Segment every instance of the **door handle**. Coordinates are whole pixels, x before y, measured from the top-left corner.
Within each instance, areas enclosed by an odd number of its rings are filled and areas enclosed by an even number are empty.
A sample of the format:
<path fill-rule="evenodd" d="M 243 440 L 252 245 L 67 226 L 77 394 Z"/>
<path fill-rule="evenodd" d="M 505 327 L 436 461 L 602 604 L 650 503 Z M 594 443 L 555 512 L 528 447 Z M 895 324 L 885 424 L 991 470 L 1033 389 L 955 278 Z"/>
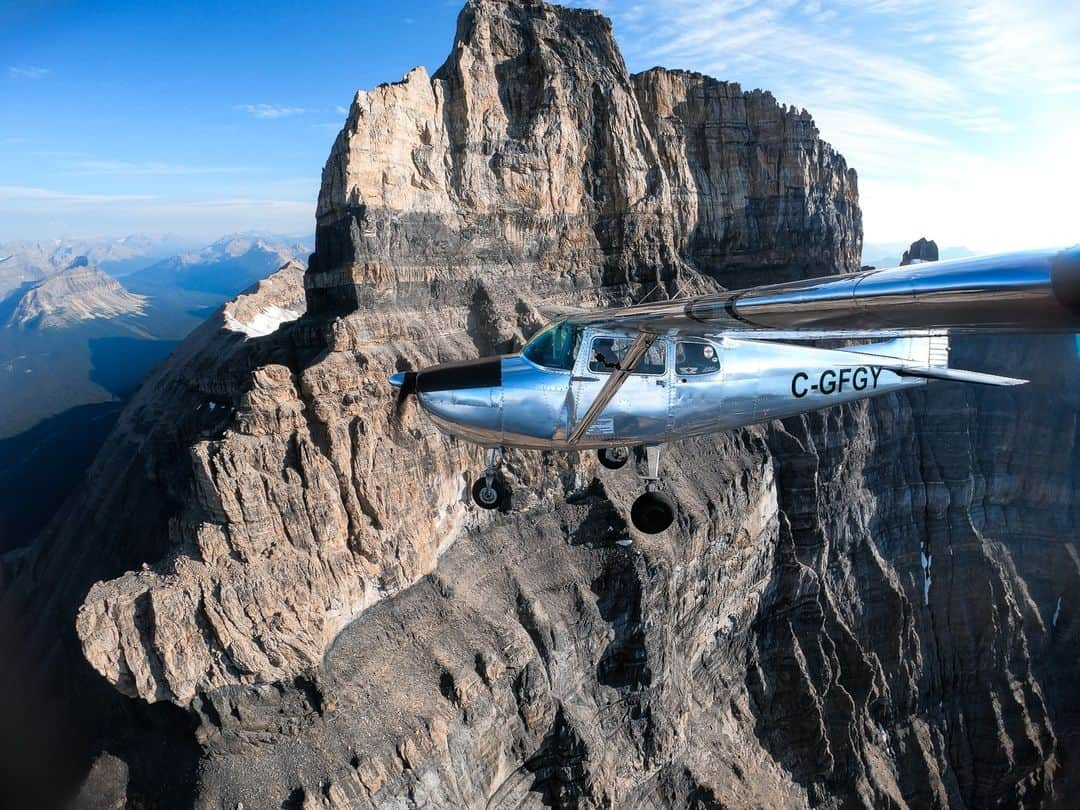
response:
<path fill-rule="evenodd" d="M 666 385 L 666 381 L 661 379 L 657 379 L 655 384 L 661 387 L 665 387 Z"/>

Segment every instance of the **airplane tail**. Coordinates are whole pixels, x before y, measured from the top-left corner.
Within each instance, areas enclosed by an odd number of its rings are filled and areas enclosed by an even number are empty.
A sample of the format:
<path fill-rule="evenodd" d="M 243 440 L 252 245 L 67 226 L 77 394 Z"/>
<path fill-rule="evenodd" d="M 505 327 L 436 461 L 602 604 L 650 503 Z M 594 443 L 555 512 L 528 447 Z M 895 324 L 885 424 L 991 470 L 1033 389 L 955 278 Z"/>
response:
<path fill-rule="evenodd" d="M 841 350 L 863 354 L 872 354 L 887 359 L 903 361 L 914 365 L 936 368 L 948 367 L 950 344 L 948 335 L 936 335 L 925 337 L 903 337 L 882 342 L 846 347 Z"/>
<path fill-rule="evenodd" d="M 903 376 L 1000 386 L 1012 386 L 1027 383 L 1027 380 L 953 368 L 948 367 L 949 345 L 949 335 L 936 335 L 925 337 L 905 337 L 877 343 L 848 347 L 840 350 L 849 352 L 870 355 L 881 359 L 881 366 Z"/>

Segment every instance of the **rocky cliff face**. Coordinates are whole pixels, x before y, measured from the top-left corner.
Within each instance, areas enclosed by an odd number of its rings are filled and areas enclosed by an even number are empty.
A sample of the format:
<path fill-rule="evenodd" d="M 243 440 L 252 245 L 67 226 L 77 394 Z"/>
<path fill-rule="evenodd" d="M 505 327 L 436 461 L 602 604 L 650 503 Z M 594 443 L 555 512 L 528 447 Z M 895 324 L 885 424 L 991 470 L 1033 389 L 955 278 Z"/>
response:
<path fill-rule="evenodd" d="M 662 469 L 679 506 L 678 527 L 655 539 L 633 535 L 622 518 L 639 487 L 631 470 L 600 472 L 590 459 L 512 453 L 513 513 L 481 516 L 467 504 L 468 475 L 479 453 L 442 437 L 409 407 L 396 418 L 385 376 L 399 368 L 515 348 L 539 323 L 539 303 L 608 303 L 857 269 L 861 236 L 855 175 L 818 135 L 808 115 L 702 75 L 656 69 L 629 76 L 602 15 L 538 3 L 474 0 L 463 9 L 450 58 L 432 77 L 417 68 L 401 82 L 357 94 L 325 168 L 309 271 L 288 268 L 203 327 L 142 387 L 82 491 L 32 550 L 3 562 L 1 609 L 36 620 L 25 632 L 48 661 L 66 662 L 74 649 L 88 664 L 71 689 L 105 695 L 90 724 L 116 717 L 106 744 L 126 760 L 131 798 L 208 806 L 729 806 L 1038 804 L 1072 795 L 1063 775 L 1075 750 L 1077 704 L 1066 673 L 1079 648 L 1069 595 L 1080 577 L 1073 542 L 1076 360 L 1065 341 L 998 346 L 997 363 L 1049 372 L 1036 390 L 981 393 L 947 386 L 672 446 Z M 186 792 L 169 791 L 149 739 L 173 743 L 198 775 Z M 306 315 L 273 331 L 224 328 L 305 310 Z M 92 791 L 124 768 L 104 757 L 86 785 Z"/>
<path fill-rule="evenodd" d="M 940 258 L 937 244 L 932 240 L 928 240 L 924 237 L 912 243 L 908 250 L 905 251 L 901 259 L 900 265 L 904 266 L 919 262 L 932 261 L 936 261 Z"/>
<path fill-rule="evenodd" d="M 124 315 L 140 315 L 144 310 L 145 298 L 129 292 L 117 281 L 96 268 L 89 265 L 85 257 L 79 257 L 67 268 L 32 287 L 16 301 L 4 326 L 23 328 L 61 328 L 88 320 L 113 318 Z"/>

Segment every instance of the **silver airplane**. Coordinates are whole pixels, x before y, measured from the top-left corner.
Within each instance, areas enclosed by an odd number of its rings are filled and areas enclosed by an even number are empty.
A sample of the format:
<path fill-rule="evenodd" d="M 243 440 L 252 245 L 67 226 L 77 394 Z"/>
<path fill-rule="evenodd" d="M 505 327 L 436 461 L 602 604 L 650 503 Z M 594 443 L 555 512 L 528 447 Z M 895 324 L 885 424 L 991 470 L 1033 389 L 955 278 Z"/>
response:
<path fill-rule="evenodd" d="M 950 334 L 998 334 L 1080 332 L 1080 246 L 1057 252 L 1028 252 L 875 270 L 621 308 L 586 311 L 560 309 L 543 311 L 553 322 L 530 339 L 519 354 L 444 364 L 391 376 L 400 401 L 412 394 L 441 431 L 487 448 L 487 466 L 471 488 L 475 502 L 484 509 L 509 508 L 510 489 L 500 470 L 505 447 L 565 452 L 596 449 L 601 465 L 614 470 L 626 464 L 634 447 L 644 458 L 644 493 L 632 504 L 631 521 L 638 530 L 650 534 L 666 531 L 676 516 L 673 501 L 659 489 L 660 448 L 668 442 L 794 415 L 942 380 L 1004 386 L 1019 385 L 1027 380 L 951 368 L 948 364 Z M 806 344 L 823 340 L 865 343 L 828 349 Z"/>

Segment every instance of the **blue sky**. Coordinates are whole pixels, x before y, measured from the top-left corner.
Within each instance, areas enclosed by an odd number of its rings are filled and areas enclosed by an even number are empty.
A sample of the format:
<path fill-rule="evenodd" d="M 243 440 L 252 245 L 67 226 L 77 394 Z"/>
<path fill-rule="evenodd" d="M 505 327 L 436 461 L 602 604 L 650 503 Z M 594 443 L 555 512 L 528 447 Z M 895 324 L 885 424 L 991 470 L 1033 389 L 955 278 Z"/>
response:
<path fill-rule="evenodd" d="M 291 3 L 105 3 L 0 1 L 0 240 L 156 232 L 202 239 L 246 229 L 310 233 L 321 168 L 355 90 L 394 80 L 419 63 L 434 71 L 450 50 L 459 2 L 356 2 L 303 8 Z M 609 14 L 631 71 L 659 64 L 690 69 L 772 91 L 780 101 L 809 109 L 822 132 L 859 172 L 867 243 L 908 242 L 921 235 L 980 251 L 1077 242 L 1080 236 L 1076 199 L 1080 182 L 1080 3 L 1012 3 L 905 0 L 660 0 L 650 3 L 609 0 L 590 4 Z"/>

